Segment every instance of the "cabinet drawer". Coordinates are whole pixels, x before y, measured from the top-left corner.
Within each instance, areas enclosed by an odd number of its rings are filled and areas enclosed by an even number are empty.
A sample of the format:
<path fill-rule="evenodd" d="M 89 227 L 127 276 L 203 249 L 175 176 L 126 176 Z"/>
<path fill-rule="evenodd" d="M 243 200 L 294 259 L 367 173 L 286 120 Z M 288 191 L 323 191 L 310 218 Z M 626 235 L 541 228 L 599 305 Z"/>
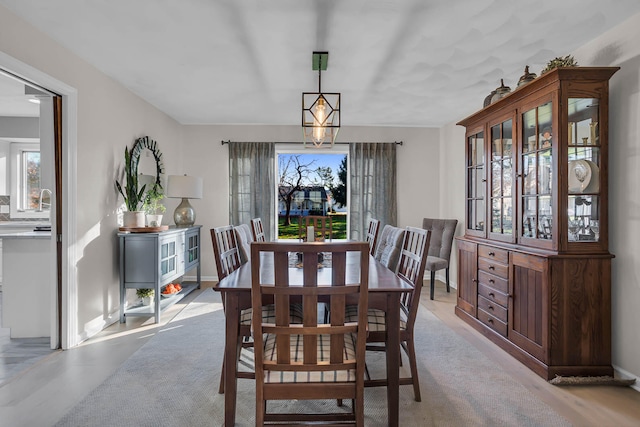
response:
<path fill-rule="evenodd" d="M 508 264 L 508 251 L 503 249 L 498 249 L 493 247 L 487 246 L 479 245 L 478 249 L 478 253 L 480 257 L 490 259 L 498 262 L 504 264 Z"/>
<path fill-rule="evenodd" d="M 478 258 L 478 270 L 486 272 L 495 275 L 501 278 L 508 279 L 508 265 L 500 263 L 490 259 L 482 258 Z"/>
<path fill-rule="evenodd" d="M 503 322 L 507 323 L 507 309 L 504 307 L 481 296 L 478 296 L 478 308 L 494 316 Z"/>
<path fill-rule="evenodd" d="M 487 286 L 495 289 L 505 294 L 508 294 L 508 280 L 488 273 L 484 271 L 478 271 L 478 277 L 479 283 L 483 284 Z"/>
<path fill-rule="evenodd" d="M 507 324 L 501 321 L 496 317 L 486 312 L 479 308 L 478 313 L 478 318 L 481 322 L 505 337 L 507 336 Z"/>
<path fill-rule="evenodd" d="M 494 302 L 504 307 L 508 307 L 508 295 L 500 292 L 492 288 L 482 284 L 478 284 L 478 294 L 484 297 L 490 301 Z"/>

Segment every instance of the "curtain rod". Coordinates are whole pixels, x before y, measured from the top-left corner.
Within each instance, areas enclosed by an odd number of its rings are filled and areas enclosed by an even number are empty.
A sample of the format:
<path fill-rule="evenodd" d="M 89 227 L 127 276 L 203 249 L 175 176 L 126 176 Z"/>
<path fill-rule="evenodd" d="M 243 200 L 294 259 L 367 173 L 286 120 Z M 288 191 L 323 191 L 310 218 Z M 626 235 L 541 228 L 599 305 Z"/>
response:
<path fill-rule="evenodd" d="M 283 144 L 302 144 L 302 142 L 301 141 L 297 141 L 295 142 L 278 142 L 276 143 Z M 334 145 L 346 145 L 351 144 L 348 142 L 334 142 Z M 220 145 L 228 144 L 232 142 L 231 140 L 227 140 L 227 141 L 222 140 Z M 403 141 L 394 141 L 395 144 L 398 145 L 402 146 L 403 145 Z M 385 141 L 378 141 L 375 143 L 382 143 Z M 234 142 L 241 142 L 239 141 L 233 141 Z"/>

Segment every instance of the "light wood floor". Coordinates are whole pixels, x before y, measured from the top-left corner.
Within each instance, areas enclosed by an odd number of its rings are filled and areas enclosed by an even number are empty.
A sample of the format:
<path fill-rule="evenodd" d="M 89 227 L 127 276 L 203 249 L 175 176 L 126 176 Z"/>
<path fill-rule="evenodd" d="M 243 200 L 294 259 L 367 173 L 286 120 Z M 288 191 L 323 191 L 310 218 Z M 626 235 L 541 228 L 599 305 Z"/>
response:
<path fill-rule="evenodd" d="M 0 385 L 0 426 L 53 426 L 60 418 L 117 369 L 128 358 L 202 291 L 196 290 L 182 301 L 163 313 L 161 324 L 154 324 L 152 319 L 140 318 L 129 319 L 126 324 L 116 323 L 74 349 L 55 352 L 9 380 Z M 445 323 L 491 359 L 536 396 L 545 402 L 575 426 L 611 426 L 622 427 L 640 426 L 640 393 L 628 387 L 586 386 L 560 387 L 551 385 L 518 362 L 454 315 L 455 290 L 447 294 L 442 283 L 437 283 L 435 301 L 429 301 L 427 286 L 423 294 L 422 303 Z M 203 289 L 210 287 L 213 283 L 203 283 Z"/>
<path fill-rule="evenodd" d="M 457 317 L 454 312 L 456 298 L 455 289 L 451 289 L 451 293 L 447 294 L 444 283 L 437 283 L 434 301 L 429 300 L 428 283 L 426 280 L 421 302 L 441 320 L 482 352 L 532 393 L 551 407 L 575 426 L 622 427 L 640 426 L 640 393 L 630 387 L 604 386 L 554 386 L 534 373 Z"/>

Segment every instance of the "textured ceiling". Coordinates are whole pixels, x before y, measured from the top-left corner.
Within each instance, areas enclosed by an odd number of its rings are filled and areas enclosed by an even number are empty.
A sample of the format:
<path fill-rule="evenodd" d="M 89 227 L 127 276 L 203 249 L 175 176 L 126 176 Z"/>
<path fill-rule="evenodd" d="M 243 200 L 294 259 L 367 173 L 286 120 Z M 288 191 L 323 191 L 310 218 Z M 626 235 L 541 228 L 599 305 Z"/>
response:
<path fill-rule="evenodd" d="M 0 0 L 3 5 L 144 99 L 183 124 L 300 124 L 301 92 L 317 90 L 317 73 L 310 68 L 313 50 L 329 51 L 329 67 L 322 75 L 322 90 L 342 93 L 342 125 L 439 126 L 459 119 L 482 107 L 483 98 L 504 80 L 513 89 L 527 64 L 537 75 L 549 59 L 568 54 L 640 10 L 639 0 L 541 0 L 533 1 L 507 0 L 173 0 Z"/>

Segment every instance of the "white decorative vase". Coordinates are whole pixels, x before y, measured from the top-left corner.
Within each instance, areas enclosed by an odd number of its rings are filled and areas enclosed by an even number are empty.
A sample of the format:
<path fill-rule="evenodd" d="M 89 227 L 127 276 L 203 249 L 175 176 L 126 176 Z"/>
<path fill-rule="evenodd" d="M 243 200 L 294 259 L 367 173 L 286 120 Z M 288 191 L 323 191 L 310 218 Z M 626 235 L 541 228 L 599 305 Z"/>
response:
<path fill-rule="evenodd" d="M 146 217 L 146 223 L 148 227 L 157 227 L 161 226 L 162 222 L 163 215 L 161 214 L 147 214 Z"/>
<path fill-rule="evenodd" d="M 145 306 L 149 306 L 153 304 L 154 302 L 154 297 L 152 296 L 148 297 L 143 297 L 142 300 L 142 305 Z"/>
<path fill-rule="evenodd" d="M 145 227 L 145 213 L 142 211 L 124 211 L 123 214 L 123 226 L 129 228 L 138 228 Z"/>

